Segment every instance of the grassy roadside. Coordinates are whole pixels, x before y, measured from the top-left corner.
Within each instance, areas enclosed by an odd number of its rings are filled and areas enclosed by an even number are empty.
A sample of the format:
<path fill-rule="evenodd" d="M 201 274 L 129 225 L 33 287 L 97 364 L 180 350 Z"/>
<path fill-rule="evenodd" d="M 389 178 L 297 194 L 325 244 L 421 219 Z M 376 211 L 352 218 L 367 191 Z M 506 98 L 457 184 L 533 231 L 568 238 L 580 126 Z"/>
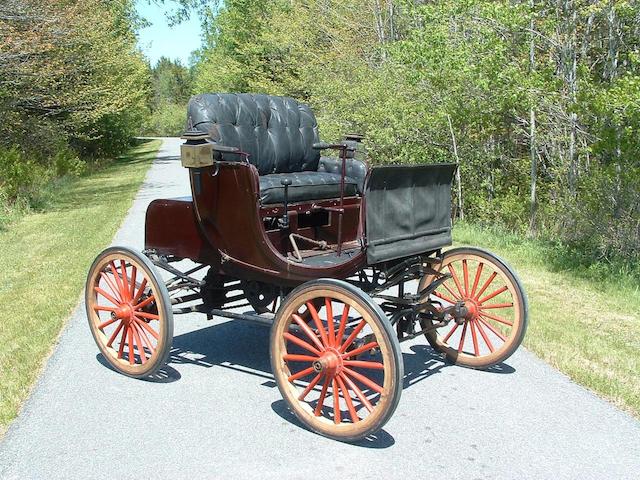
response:
<path fill-rule="evenodd" d="M 18 219 L 0 233 L 0 436 L 16 415 L 21 403 L 25 399 L 66 319 L 76 304 L 84 283 L 87 269 L 97 252 L 109 244 L 128 209 L 160 144 L 157 140 L 145 142 L 100 171 L 67 183 L 44 213 L 29 214 Z"/>
<path fill-rule="evenodd" d="M 625 410 L 640 418 L 640 285 L 629 275 L 616 276 L 610 273 L 595 274 L 579 266 L 573 266 L 570 260 L 560 258 L 546 245 L 514 236 L 495 233 L 467 224 L 459 224 L 453 229 L 457 245 L 473 245 L 487 248 L 508 261 L 517 272 L 527 291 L 530 309 L 530 323 L 524 345 L 538 356 L 576 381 Z"/>

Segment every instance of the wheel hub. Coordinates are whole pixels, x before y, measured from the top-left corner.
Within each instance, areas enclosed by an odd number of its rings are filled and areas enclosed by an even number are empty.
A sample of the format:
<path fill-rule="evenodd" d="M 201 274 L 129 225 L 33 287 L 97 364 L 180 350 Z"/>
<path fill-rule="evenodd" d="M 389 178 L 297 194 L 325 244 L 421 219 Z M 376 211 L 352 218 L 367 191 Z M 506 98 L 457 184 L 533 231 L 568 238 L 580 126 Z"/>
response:
<path fill-rule="evenodd" d="M 134 309 L 130 303 L 122 304 L 122 305 L 114 311 L 115 316 L 119 319 L 129 322 L 133 321 L 134 315 Z"/>
<path fill-rule="evenodd" d="M 315 371 L 319 373 L 323 372 L 328 375 L 333 376 L 339 374 L 343 366 L 343 362 L 341 354 L 335 349 L 327 349 L 318 360 L 315 360 L 312 365 Z"/>
<path fill-rule="evenodd" d="M 464 301 L 464 306 L 467 311 L 466 315 L 464 316 L 466 320 L 471 320 L 477 317 L 479 313 L 479 307 L 477 303 L 474 299 L 470 298 L 466 298 L 462 301 Z"/>

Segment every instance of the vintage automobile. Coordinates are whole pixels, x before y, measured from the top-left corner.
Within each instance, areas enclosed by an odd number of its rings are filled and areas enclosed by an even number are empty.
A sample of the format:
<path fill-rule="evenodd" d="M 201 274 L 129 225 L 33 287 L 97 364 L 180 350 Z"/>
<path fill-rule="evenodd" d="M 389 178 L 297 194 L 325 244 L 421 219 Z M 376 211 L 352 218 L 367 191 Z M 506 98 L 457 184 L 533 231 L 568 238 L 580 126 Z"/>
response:
<path fill-rule="evenodd" d="M 362 136 L 348 134 L 343 141 L 331 144 L 320 142 L 317 123 L 311 108 L 291 98 L 249 94 L 206 94 L 193 97 L 188 106 L 188 127 L 181 150 L 181 161 L 190 173 L 191 197 L 153 200 L 146 211 L 145 250 L 141 253 L 122 247 L 109 247 L 97 256 L 90 269 L 86 285 L 86 310 L 91 331 L 103 356 L 115 370 L 132 377 L 153 377 L 166 363 L 171 349 L 174 315 L 195 312 L 270 325 L 270 350 L 272 371 L 283 398 L 301 422 L 314 431 L 337 440 L 354 441 L 376 432 L 389 420 L 399 402 L 403 384 L 403 363 L 400 343 L 422 336 L 451 362 L 473 368 L 487 368 L 505 361 L 521 344 L 527 325 L 527 300 L 516 274 L 503 260 L 478 248 L 443 249 L 451 244 L 451 183 L 456 164 L 369 166 Z M 333 150 L 338 156 L 322 155 Z"/>

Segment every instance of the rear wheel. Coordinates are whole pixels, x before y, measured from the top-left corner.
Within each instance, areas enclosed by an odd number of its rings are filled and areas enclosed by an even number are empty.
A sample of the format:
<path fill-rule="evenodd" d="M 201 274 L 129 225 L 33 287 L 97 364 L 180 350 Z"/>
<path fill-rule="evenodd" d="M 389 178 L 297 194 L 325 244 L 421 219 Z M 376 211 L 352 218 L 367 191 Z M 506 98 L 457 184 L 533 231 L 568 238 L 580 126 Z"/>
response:
<path fill-rule="evenodd" d="M 86 310 L 90 328 L 96 342 L 105 359 L 118 371 L 126 375 L 139 378 L 152 375 L 165 364 L 171 347 L 173 332 L 173 320 L 170 301 L 167 289 L 148 258 L 139 253 L 124 247 L 112 247 L 103 251 L 93 262 L 88 275 L 85 293 Z"/>
<path fill-rule="evenodd" d="M 379 430 L 391 417 L 399 401 L 402 389 L 403 371 L 402 357 L 398 340 L 380 307 L 367 295 L 359 289 L 343 281 L 322 279 L 306 283 L 293 291 L 280 307 L 271 332 L 271 360 L 273 372 L 282 395 L 295 415 L 311 430 L 334 439 L 349 441 L 360 439 Z M 307 311 L 310 319 L 302 317 Z"/>
<path fill-rule="evenodd" d="M 432 301 L 439 303 L 441 309 L 463 301 L 469 313 L 459 324 L 453 321 L 446 326 L 431 330 L 425 334 L 428 341 L 435 349 L 445 354 L 448 359 L 454 363 L 474 368 L 486 368 L 504 361 L 515 352 L 523 340 L 527 327 L 528 317 L 526 296 L 518 278 L 506 262 L 487 251 L 471 247 L 453 249 L 445 252 L 442 263 L 435 266 L 435 270 L 452 275 L 431 294 Z M 418 287 L 422 290 L 435 280 L 435 275 L 425 275 Z M 422 328 L 427 328 L 433 325 L 433 321 L 426 319 L 422 321 Z"/>

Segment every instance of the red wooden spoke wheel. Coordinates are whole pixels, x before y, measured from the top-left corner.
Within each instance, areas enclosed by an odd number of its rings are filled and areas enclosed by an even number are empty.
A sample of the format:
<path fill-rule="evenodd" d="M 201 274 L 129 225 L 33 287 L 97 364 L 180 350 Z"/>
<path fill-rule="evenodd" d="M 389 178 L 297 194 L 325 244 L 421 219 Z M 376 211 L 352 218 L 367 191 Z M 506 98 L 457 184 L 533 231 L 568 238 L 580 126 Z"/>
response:
<path fill-rule="evenodd" d="M 430 344 L 437 350 L 444 353 L 451 362 L 474 368 L 486 368 L 504 361 L 520 346 L 525 334 L 528 320 L 526 296 L 517 276 L 505 262 L 489 252 L 474 248 L 457 248 L 445 252 L 442 263 L 435 266 L 439 272 L 447 273 L 452 276 L 436 289 L 431 298 L 434 302 L 438 301 L 443 309 L 462 301 L 468 312 L 467 316 L 459 323 L 452 321 L 446 326 L 430 331 L 425 334 Z M 422 280 L 419 288 L 423 289 L 434 280 L 434 275 L 427 275 Z M 422 328 L 428 328 L 431 324 L 431 320 L 423 320 Z"/>
<path fill-rule="evenodd" d="M 152 263 L 145 256 L 127 248 L 113 247 L 105 250 L 96 258 L 88 274 L 85 293 L 86 311 L 92 334 L 105 359 L 119 372 L 134 377 L 149 377 L 165 364 L 171 347 L 173 332 L 173 320 L 170 301 L 165 285 L 156 273 Z"/>
<path fill-rule="evenodd" d="M 290 294 L 280 308 L 271 331 L 271 360 L 273 372 L 281 393 L 296 416 L 313 431 L 338 440 L 351 441 L 360 439 L 379 430 L 393 414 L 401 395 L 403 375 L 402 355 L 398 341 L 384 313 L 372 299 L 358 288 L 339 280 L 322 279 L 305 283 Z M 311 318 L 307 320 L 300 315 L 308 311 Z"/>

